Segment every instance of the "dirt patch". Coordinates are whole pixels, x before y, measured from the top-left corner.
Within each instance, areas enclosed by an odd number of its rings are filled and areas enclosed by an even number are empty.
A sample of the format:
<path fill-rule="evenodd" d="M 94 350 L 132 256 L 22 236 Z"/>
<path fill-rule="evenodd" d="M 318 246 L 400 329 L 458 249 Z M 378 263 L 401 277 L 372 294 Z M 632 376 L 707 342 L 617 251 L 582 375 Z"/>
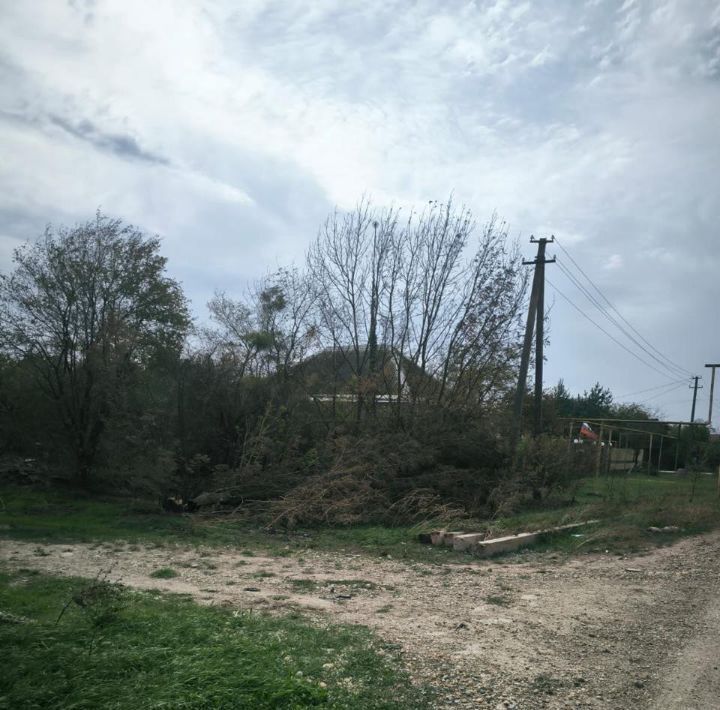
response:
<path fill-rule="evenodd" d="M 709 708 L 719 695 L 715 641 L 720 625 L 720 608 L 712 600 L 720 570 L 720 535 L 714 534 L 631 558 L 601 555 L 576 558 L 527 552 L 500 562 L 484 561 L 469 564 L 425 565 L 339 553 L 311 552 L 284 557 L 266 557 L 229 550 L 107 544 L 41 545 L 3 540 L 0 555 L 14 567 L 28 567 L 64 575 L 95 576 L 100 569 L 112 568 L 111 578 L 133 587 L 189 594 L 200 602 L 279 612 L 298 609 L 318 620 L 368 625 L 401 650 L 413 678 L 442 688 L 438 707 L 473 708 Z M 170 568 L 177 576 L 153 578 L 152 573 Z"/>

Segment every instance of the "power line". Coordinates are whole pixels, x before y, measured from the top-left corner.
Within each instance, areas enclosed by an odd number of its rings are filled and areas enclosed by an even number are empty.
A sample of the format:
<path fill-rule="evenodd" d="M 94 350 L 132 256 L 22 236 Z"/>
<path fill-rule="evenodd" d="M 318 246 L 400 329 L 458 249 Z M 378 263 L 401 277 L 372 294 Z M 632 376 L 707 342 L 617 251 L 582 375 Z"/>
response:
<path fill-rule="evenodd" d="M 661 352 L 640 333 L 619 311 L 610 301 L 596 284 L 590 278 L 560 242 L 556 238 L 556 242 L 565 254 L 593 288 L 608 305 L 631 330 L 649 347 L 675 368 L 690 377 L 692 373 L 676 363 Z"/>
<path fill-rule="evenodd" d="M 684 384 L 686 380 L 685 379 L 679 380 L 674 383 L 667 383 L 660 385 L 641 390 L 620 395 L 618 395 L 618 399 L 636 395 L 660 389 L 664 389 L 670 387 L 674 384 Z"/>
<path fill-rule="evenodd" d="M 556 237 L 556 242 L 560 248 L 600 296 L 608 305 L 644 343 L 675 368 L 687 375 L 692 376 L 691 372 L 676 363 L 661 352 L 644 337 L 618 310 L 609 300 L 595 283 L 591 280 L 558 239 Z"/>
<path fill-rule="evenodd" d="M 558 261 L 558 265 L 562 271 L 571 281 L 600 312 L 614 325 L 637 347 L 669 372 L 674 378 L 680 374 L 684 375 L 684 371 L 674 369 L 658 358 L 646 348 L 624 328 L 607 310 L 578 280 L 567 268 L 564 264 Z"/>
<path fill-rule="evenodd" d="M 594 321 L 580 308 L 548 279 L 547 278 L 547 283 L 564 299 L 585 318 L 599 330 L 602 332 L 627 352 L 648 367 L 664 377 L 668 377 L 667 373 L 663 372 L 631 350 L 607 331 Z"/>
<path fill-rule="evenodd" d="M 649 397 L 645 399 L 642 403 L 645 403 L 652 400 L 666 395 L 671 393 L 676 390 L 684 386 L 686 384 L 685 380 L 666 391 L 658 393 Z"/>
<path fill-rule="evenodd" d="M 672 368 L 656 356 L 626 330 L 608 311 L 569 270 L 561 261 L 557 261 L 558 265 L 561 270 L 571 281 L 600 312 L 614 325 L 637 347 L 652 359 L 656 361 L 660 366 L 665 368 L 673 377 L 677 377 L 679 373 L 684 375 L 684 371 L 678 370 L 678 368 Z"/>

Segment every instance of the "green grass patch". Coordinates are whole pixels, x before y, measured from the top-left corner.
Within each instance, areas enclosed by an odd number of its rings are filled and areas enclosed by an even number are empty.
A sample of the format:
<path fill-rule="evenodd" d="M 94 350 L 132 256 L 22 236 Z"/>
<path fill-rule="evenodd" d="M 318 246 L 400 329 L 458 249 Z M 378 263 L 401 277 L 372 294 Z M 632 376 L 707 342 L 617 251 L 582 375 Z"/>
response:
<path fill-rule="evenodd" d="M 389 528 L 373 525 L 301 530 L 270 533 L 251 520 L 166 514 L 147 502 L 118 499 L 98 499 L 63 491 L 6 486 L 0 489 L 0 537 L 28 540 L 44 543 L 82 541 L 109 544 L 116 540 L 160 546 L 171 544 L 229 547 L 239 550 L 242 556 L 250 558 L 258 554 L 302 556 L 304 551 L 317 550 L 358 553 L 413 562 L 440 563 L 467 561 L 468 555 L 443 546 L 423 545 L 416 540 L 418 532 L 428 530 L 427 526 Z M 469 531 L 485 531 L 491 536 L 538 530 L 561 524 L 597 518 L 603 521 L 598 526 L 548 538 L 534 548 L 569 552 L 606 550 L 631 551 L 671 542 L 681 535 L 695 534 L 720 526 L 720 510 L 715 479 L 709 476 L 664 474 L 659 476 L 617 474 L 579 481 L 575 488 L 522 512 L 489 520 L 469 520 L 459 527 Z M 682 532 L 675 534 L 649 533 L 647 529 L 651 527 L 677 526 Z M 362 569 L 362 565 L 351 566 L 347 569 Z M 37 555 L 45 554 L 39 546 Z"/>
<path fill-rule="evenodd" d="M 158 546 L 173 544 L 236 548 L 242 556 L 249 558 L 262 554 L 285 556 L 309 550 L 323 550 L 358 553 L 395 559 L 442 562 L 461 557 L 447 548 L 430 548 L 417 542 L 418 527 L 355 526 L 345 528 L 298 530 L 282 533 L 269 533 L 254 521 L 218 517 L 213 518 L 165 513 L 144 501 L 110 498 L 94 498 L 81 493 L 49 489 L 40 490 L 15 486 L 2 486 L 0 490 L 0 538 L 6 538 L 47 543 L 93 542 L 110 543 L 121 540 L 135 547 L 140 544 Z"/>
<path fill-rule="evenodd" d="M 159 579 L 169 579 L 178 577 L 179 573 L 175 570 L 169 567 L 165 567 L 154 571 L 148 576 Z"/>
<path fill-rule="evenodd" d="M 720 500 L 718 496 L 716 478 L 704 475 L 686 475 L 664 474 L 657 476 L 616 474 L 612 476 L 585 479 L 579 482 L 572 501 L 550 503 L 545 507 L 494 520 L 487 525 L 492 536 L 544 529 L 558 525 L 595 519 L 600 520 L 598 524 L 548 536 L 532 547 L 534 551 L 551 550 L 567 553 L 588 552 L 605 552 L 630 553 L 673 542 L 683 536 L 699 534 L 720 526 Z M 669 526 L 679 528 L 674 532 L 664 533 L 650 532 L 649 527 L 664 528 Z"/>
<path fill-rule="evenodd" d="M 242 556 L 250 558 L 263 553 L 279 556 L 302 553 L 307 550 L 344 551 L 405 560 L 440 561 L 462 557 L 447 548 L 430 548 L 417 542 L 418 527 L 404 527 L 390 528 L 372 525 L 341 528 L 298 530 L 282 533 L 269 533 L 255 521 L 219 517 L 215 518 L 163 513 L 158 506 L 147 501 L 92 496 L 79 492 L 55 489 L 37 489 L 7 485 L 0 487 L 0 538 L 7 538 L 48 543 L 99 542 L 108 544 L 122 540 L 135 547 L 140 544 L 160 547 L 172 544 L 236 548 Z"/>
<path fill-rule="evenodd" d="M 196 605 L 182 596 L 132 591 L 106 582 L 0 572 L 0 615 L 0 646 L 3 650 L 4 671 L 0 676 L 0 708 L 10 710 L 26 708 L 79 709 L 109 708 L 134 710 L 165 707 L 177 709 L 270 708 L 422 708 L 432 706 L 429 692 L 411 685 L 395 654 L 390 654 L 367 629 L 360 627 L 316 627 L 300 618 L 279 618 Z"/>

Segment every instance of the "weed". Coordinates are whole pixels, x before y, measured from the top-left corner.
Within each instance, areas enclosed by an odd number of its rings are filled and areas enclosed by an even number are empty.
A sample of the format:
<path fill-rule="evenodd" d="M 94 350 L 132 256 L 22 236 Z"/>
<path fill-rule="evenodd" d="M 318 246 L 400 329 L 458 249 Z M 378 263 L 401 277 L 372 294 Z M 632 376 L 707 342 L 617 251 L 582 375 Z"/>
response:
<path fill-rule="evenodd" d="M 293 589 L 297 591 L 314 591 L 319 585 L 315 580 L 309 579 L 305 579 L 302 578 L 298 579 L 292 579 L 288 580 Z"/>
<path fill-rule="evenodd" d="M 164 567 L 159 569 L 152 572 L 149 576 L 153 578 L 162 579 L 169 579 L 174 578 L 179 576 L 178 572 L 172 568 Z"/>
<path fill-rule="evenodd" d="M 554 695 L 556 691 L 564 685 L 561 680 L 545 674 L 540 674 L 534 678 L 532 686 L 536 693 L 544 693 L 548 695 Z"/>
<path fill-rule="evenodd" d="M 22 567 L 17 570 L 19 574 L 30 576 L 35 576 L 40 574 L 40 571 L 35 569 L 27 568 Z"/>
<path fill-rule="evenodd" d="M 511 600 L 507 596 L 501 595 L 490 595 L 485 598 L 486 603 L 493 605 L 502 606 L 508 606 L 511 604 Z"/>
<path fill-rule="evenodd" d="M 119 614 L 127 605 L 128 598 L 125 590 L 120 584 L 111 582 L 109 578 L 110 570 L 100 570 L 94 580 L 75 590 L 62 608 L 54 624 L 58 625 L 72 604 L 82 611 L 91 628 L 90 638 L 86 641 L 88 654 L 92 653 L 96 637 L 101 628 L 107 626 L 116 620 Z"/>

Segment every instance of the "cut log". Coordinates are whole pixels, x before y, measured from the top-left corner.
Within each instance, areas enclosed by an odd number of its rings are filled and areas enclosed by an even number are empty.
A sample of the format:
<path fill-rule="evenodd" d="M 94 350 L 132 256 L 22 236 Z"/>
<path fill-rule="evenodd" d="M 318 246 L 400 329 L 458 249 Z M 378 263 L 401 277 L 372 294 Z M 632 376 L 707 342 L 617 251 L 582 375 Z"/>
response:
<path fill-rule="evenodd" d="M 439 545 L 443 543 L 444 535 L 445 537 L 446 532 L 444 529 L 439 531 L 434 531 L 430 533 L 431 540 L 432 545 Z"/>
<path fill-rule="evenodd" d="M 485 533 L 465 533 L 467 534 L 456 535 L 453 539 L 453 549 L 457 551 L 463 551 L 471 548 L 478 542 L 484 540 L 485 536 Z"/>
<path fill-rule="evenodd" d="M 454 539 L 459 536 L 466 534 L 464 531 L 452 531 L 450 532 L 446 532 L 443 539 L 443 544 L 449 547 L 453 547 Z"/>
<path fill-rule="evenodd" d="M 484 540 L 477 542 L 474 549 L 478 556 L 487 557 L 506 552 L 513 551 L 534 543 L 543 533 L 543 531 L 529 533 L 522 533 L 488 540 Z"/>

